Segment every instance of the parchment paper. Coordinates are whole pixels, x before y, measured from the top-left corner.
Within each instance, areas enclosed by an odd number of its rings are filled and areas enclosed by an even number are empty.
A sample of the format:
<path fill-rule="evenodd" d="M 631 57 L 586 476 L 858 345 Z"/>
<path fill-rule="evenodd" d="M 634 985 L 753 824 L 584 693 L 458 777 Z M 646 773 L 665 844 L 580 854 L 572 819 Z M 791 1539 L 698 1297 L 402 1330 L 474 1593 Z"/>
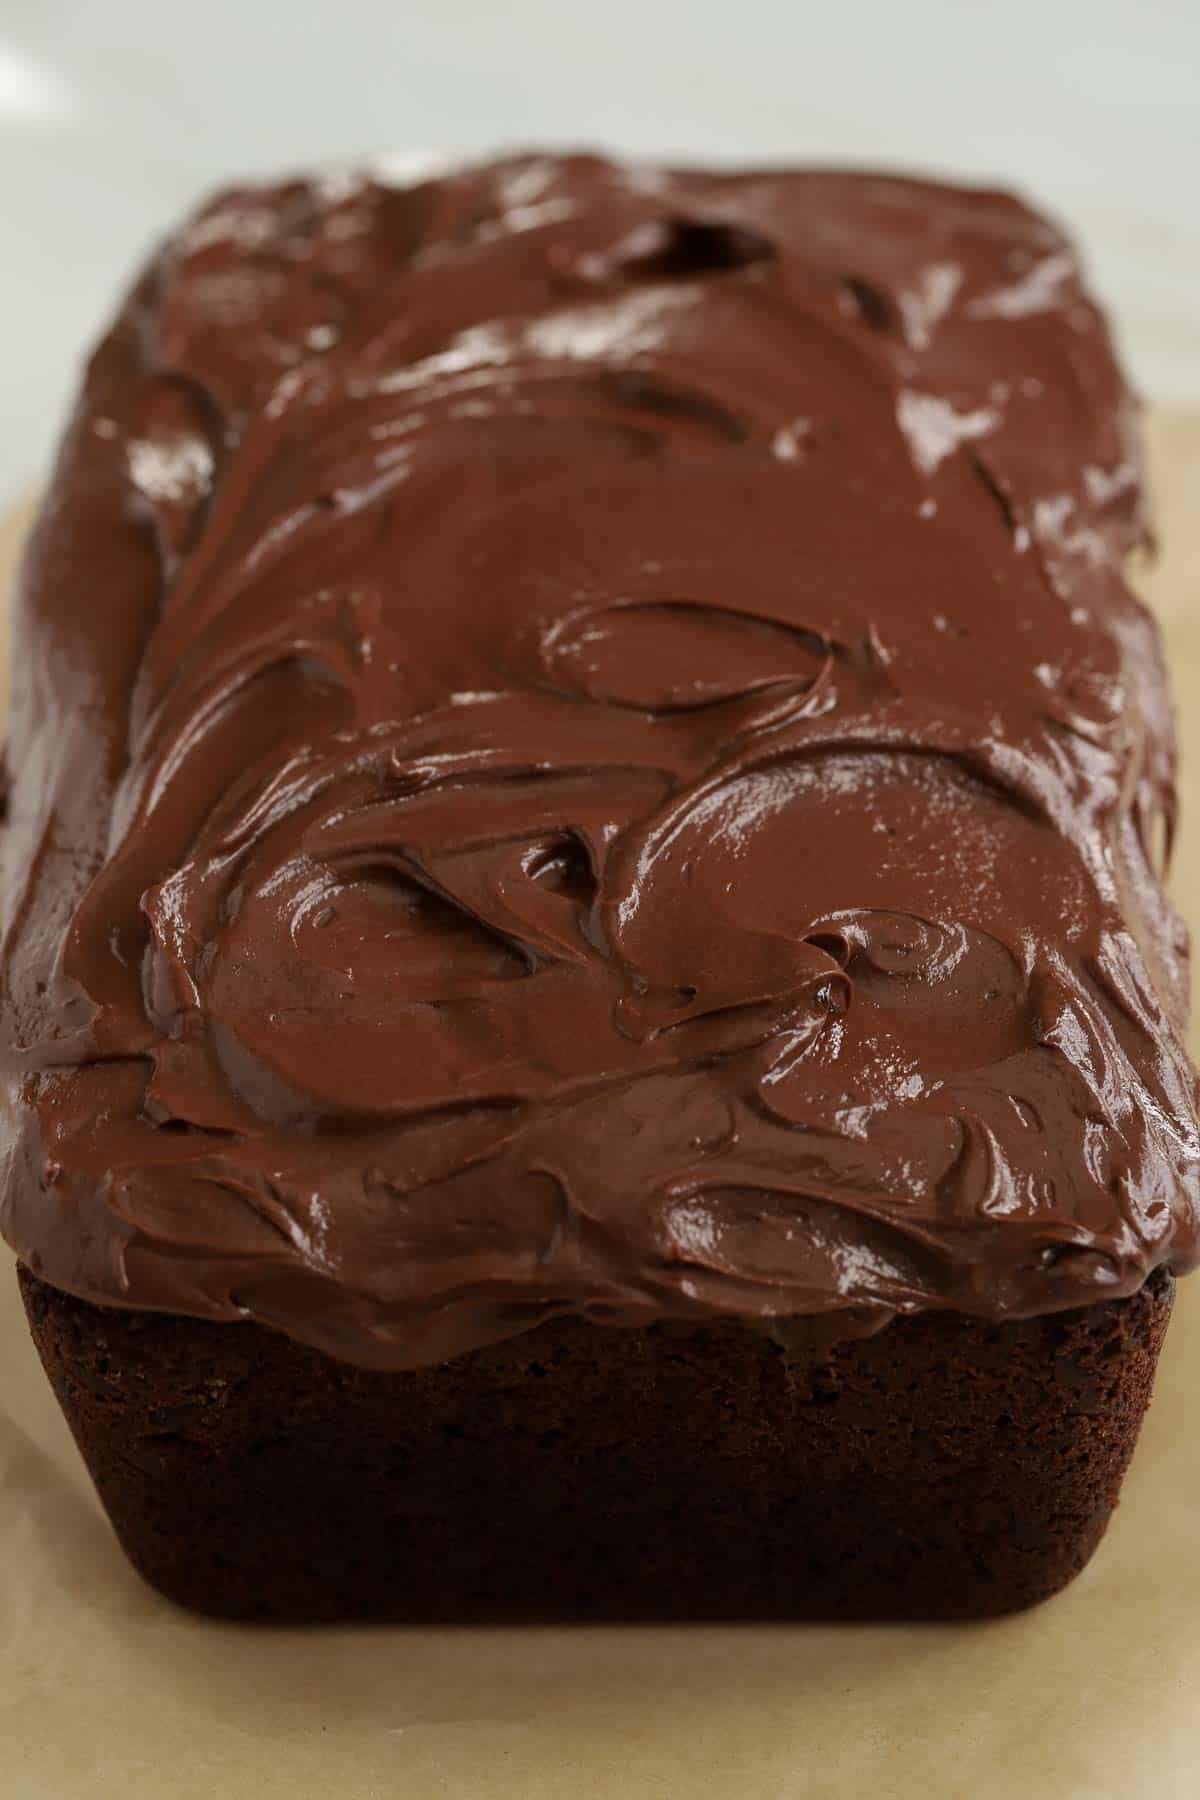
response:
<path fill-rule="evenodd" d="M 1063 1596 L 1024 1616 L 973 1627 L 422 1630 L 406 1629 L 269 1630 L 216 1625 L 183 1615 L 145 1589 L 121 1558 L 33 1355 L 9 1270 L 0 1263 L 0 1794 L 7 1800 L 304 1800 L 384 1800 L 452 1796 L 457 1800 L 855 1800 L 944 1795 L 979 1800 L 1195 1800 L 1200 1793 L 1200 1422 L 1192 1413 L 1200 1370 L 1200 1277 L 1182 1288 L 1153 1407 L 1119 1513 L 1095 1562 Z M 1184 836 L 1174 881 L 1185 910 L 1200 924 L 1200 416 L 1155 419 L 1152 436 L 1166 555 L 1150 586 L 1168 629 L 1185 750 Z"/>

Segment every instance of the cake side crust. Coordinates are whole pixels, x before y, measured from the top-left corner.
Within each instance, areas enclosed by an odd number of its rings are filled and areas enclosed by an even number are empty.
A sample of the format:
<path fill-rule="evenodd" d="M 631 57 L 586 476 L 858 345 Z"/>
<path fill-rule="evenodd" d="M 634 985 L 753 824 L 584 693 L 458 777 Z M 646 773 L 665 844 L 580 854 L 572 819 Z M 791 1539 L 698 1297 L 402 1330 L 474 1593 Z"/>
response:
<path fill-rule="evenodd" d="M 264 1328 L 101 1308 L 51 1288 L 22 1268 L 21 1287 L 36 1346 L 116 1531 L 136 1568 L 169 1598 L 211 1614 L 262 1619 L 385 1618 L 412 1620 L 987 1617 L 1028 1606 L 1057 1591 L 1083 1567 L 1103 1536 L 1141 1425 L 1174 1292 L 1166 1271 L 1130 1299 L 1003 1326 L 932 1313 L 900 1321 L 876 1336 L 803 1351 L 736 1323 L 604 1331 L 567 1319 L 436 1367 L 404 1372 L 357 1369 Z"/>

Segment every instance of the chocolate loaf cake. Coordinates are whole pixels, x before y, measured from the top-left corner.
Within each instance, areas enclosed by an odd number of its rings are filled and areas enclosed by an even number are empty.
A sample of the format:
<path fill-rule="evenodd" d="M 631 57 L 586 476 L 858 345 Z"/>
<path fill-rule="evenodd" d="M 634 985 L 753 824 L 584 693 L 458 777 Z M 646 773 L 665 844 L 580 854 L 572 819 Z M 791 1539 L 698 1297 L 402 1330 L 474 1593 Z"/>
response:
<path fill-rule="evenodd" d="M 1174 821 L 1174 742 L 1159 640 L 1123 569 L 1146 535 L 1133 408 L 1068 243 L 1011 196 L 867 174 L 665 172 L 589 158 L 524 156 L 402 180 L 375 173 L 227 192 L 200 211 L 153 259 L 94 358 L 21 574 L 3 851 L 4 1234 L 16 1252 L 34 1338 L 120 1539 L 148 1579 L 186 1604 L 245 1617 L 979 1616 L 1033 1603 L 1073 1576 L 1103 1534 L 1146 1407 L 1173 1286 L 1200 1243 L 1197 1081 L 1186 1055 L 1187 938 L 1161 887 Z"/>

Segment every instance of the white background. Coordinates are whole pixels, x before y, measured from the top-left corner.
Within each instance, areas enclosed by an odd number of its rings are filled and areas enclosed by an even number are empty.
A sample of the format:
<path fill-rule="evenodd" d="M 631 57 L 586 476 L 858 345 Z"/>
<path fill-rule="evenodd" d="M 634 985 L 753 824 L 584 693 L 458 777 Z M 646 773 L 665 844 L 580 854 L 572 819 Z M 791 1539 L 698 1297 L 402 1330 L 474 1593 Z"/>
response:
<path fill-rule="evenodd" d="M 181 0 L 0 0 L 0 501 L 41 474 L 80 358 L 145 246 L 207 187 L 236 173 L 267 171 L 378 150 L 479 148 L 548 141 L 727 159 L 818 158 L 956 171 L 1021 185 L 1067 218 L 1086 242 L 1097 283 L 1116 312 L 1135 379 L 1155 398 L 1200 400 L 1200 0 L 691 0 L 424 0 Z"/>

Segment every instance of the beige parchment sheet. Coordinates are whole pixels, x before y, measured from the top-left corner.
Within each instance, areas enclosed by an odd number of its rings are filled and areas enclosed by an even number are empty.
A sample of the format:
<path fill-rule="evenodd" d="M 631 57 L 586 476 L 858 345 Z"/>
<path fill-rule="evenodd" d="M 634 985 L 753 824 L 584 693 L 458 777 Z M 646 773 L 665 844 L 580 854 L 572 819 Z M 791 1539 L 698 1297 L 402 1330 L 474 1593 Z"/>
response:
<path fill-rule="evenodd" d="M 9 1270 L 0 1261 L 0 1795 L 5 1800 L 394 1800 L 410 1800 L 854 1800 L 952 1796 L 972 1800 L 1195 1800 L 1200 1794 L 1200 1374 L 1200 1277 L 1182 1289 L 1154 1402 L 1120 1511 L 1095 1562 L 1065 1594 L 1027 1616 L 971 1627 L 250 1630 L 188 1618 L 145 1589 L 122 1560 L 34 1358 Z M 1174 881 L 1182 907 L 1200 927 L 1200 416 L 1153 420 L 1153 458 L 1166 556 L 1150 583 L 1169 635 L 1185 754 L 1184 838 Z M 21 525 L 13 519 L 0 543 L 7 574 Z"/>

